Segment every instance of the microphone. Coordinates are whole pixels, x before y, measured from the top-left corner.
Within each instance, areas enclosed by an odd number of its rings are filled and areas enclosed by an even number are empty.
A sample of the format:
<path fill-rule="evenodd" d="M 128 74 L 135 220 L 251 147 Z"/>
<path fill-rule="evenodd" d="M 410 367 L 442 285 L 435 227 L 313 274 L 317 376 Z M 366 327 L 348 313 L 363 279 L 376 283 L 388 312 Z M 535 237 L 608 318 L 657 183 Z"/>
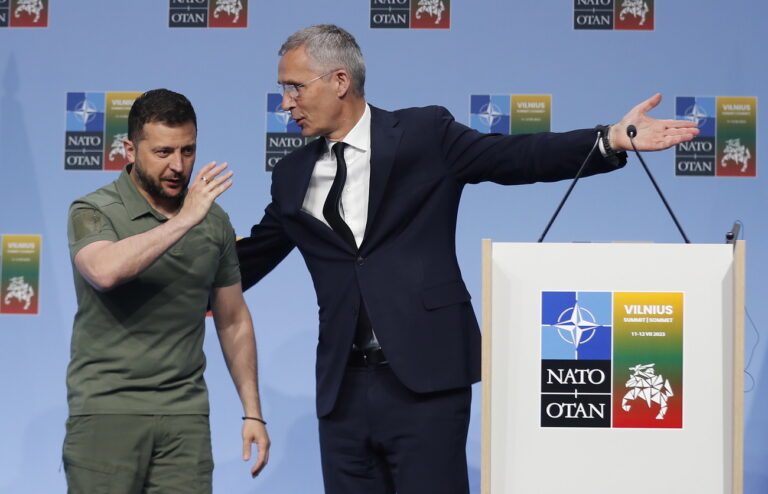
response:
<path fill-rule="evenodd" d="M 553 215 L 550 219 L 543 232 L 537 242 L 542 243 L 545 237 L 569 196 L 583 172 L 587 163 L 597 148 L 602 135 L 606 128 L 602 127 L 598 127 L 597 138 L 589 152 L 581 165 L 569 187 Z"/>
<path fill-rule="evenodd" d="M 654 178 L 635 145 L 634 138 L 637 134 L 637 128 L 633 125 L 628 125 L 626 131 L 627 135 L 630 139 L 630 142 L 635 153 L 639 159 L 645 171 L 648 176 L 674 222 L 683 238 L 686 243 L 691 243 L 679 223 L 676 217 L 656 182 Z"/>

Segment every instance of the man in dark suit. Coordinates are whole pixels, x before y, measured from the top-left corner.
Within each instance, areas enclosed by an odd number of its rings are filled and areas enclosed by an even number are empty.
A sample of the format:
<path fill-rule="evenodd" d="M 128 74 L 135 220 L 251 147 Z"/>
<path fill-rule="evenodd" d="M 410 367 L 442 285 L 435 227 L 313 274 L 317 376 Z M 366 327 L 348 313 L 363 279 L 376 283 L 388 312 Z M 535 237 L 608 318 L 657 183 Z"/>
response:
<path fill-rule="evenodd" d="M 439 107 L 413 108 L 389 112 L 368 105 L 364 98 L 365 65 L 358 45 L 350 34 L 334 25 L 312 26 L 291 35 L 279 51 L 278 79 L 284 91 L 282 109 L 289 111 L 304 135 L 321 137 L 286 157 L 274 168 L 271 201 L 263 218 L 238 245 L 244 287 L 253 285 L 296 247 L 302 252 L 317 292 L 320 324 L 317 354 L 317 407 L 325 488 L 328 494 L 383 494 L 468 493 L 465 450 L 470 404 L 470 386 L 480 378 L 480 332 L 455 255 L 455 232 L 458 206 L 464 185 L 486 181 L 510 185 L 572 178 L 599 135 L 594 129 L 520 136 L 484 135 L 456 122 L 446 109 Z M 587 164 L 586 175 L 610 171 L 624 165 L 629 143 L 624 131 L 629 123 L 638 127 L 637 147 L 647 150 L 663 149 L 693 137 L 697 132 L 691 122 L 659 121 L 644 115 L 661 100 L 657 94 L 629 112 L 620 123 L 604 129 L 599 149 Z"/>

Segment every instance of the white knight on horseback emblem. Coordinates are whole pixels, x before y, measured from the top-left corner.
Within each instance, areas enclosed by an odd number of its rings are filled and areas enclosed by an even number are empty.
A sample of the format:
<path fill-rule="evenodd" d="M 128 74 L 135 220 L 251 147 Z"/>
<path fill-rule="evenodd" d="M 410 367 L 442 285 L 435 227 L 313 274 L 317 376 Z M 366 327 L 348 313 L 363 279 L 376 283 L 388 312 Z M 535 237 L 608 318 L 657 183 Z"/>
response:
<path fill-rule="evenodd" d="M 45 8 L 43 4 L 42 0 L 18 0 L 17 6 L 14 11 L 14 16 L 19 19 L 20 13 L 24 12 L 34 16 L 33 22 L 36 23 L 40 20 L 40 15 Z"/>
<path fill-rule="evenodd" d="M 215 18 L 219 18 L 219 13 L 222 12 L 234 16 L 233 23 L 237 23 L 240 13 L 243 9 L 243 5 L 241 0 L 216 0 L 216 6 L 213 14 Z"/>
<path fill-rule="evenodd" d="M 123 141 L 127 139 L 127 133 L 119 133 L 115 134 L 113 140 L 111 144 L 111 148 L 110 152 L 108 156 L 109 161 L 115 161 L 115 157 L 119 156 L 126 160 L 127 157 L 123 143 Z"/>
<path fill-rule="evenodd" d="M 442 14 L 445 10 L 445 6 L 442 0 L 419 0 L 418 4 L 418 8 L 415 13 L 416 19 L 420 19 L 422 12 L 431 16 L 436 16 L 435 24 L 439 24 L 442 18 Z"/>
<path fill-rule="evenodd" d="M 751 155 L 749 150 L 746 146 L 741 144 L 739 138 L 727 139 L 723 157 L 721 161 L 721 167 L 727 167 L 727 161 L 731 161 L 738 165 L 741 165 L 741 173 L 746 172 Z"/>
<path fill-rule="evenodd" d="M 628 369 L 634 372 L 624 386 L 632 389 L 624 395 L 622 402 L 622 408 L 625 412 L 629 412 L 631 408 L 630 401 L 640 398 L 645 401 L 649 408 L 654 403 L 659 404 L 660 409 L 656 417 L 657 420 L 663 420 L 668 408 L 667 402 L 669 397 L 675 396 L 668 380 L 661 375 L 656 375 L 654 369 L 655 363 L 648 364 L 639 364 Z"/>
<path fill-rule="evenodd" d="M 623 0 L 619 17 L 623 21 L 626 14 L 636 17 L 640 17 L 639 25 L 643 25 L 646 20 L 646 15 L 649 10 L 649 8 L 646 2 L 642 0 Z"/>
<path fill-rule="evenodd" d="M 23 276 L 16 277 L 11 277 L 4 300 L 5 305 L 10 305 L 10 300 L 14 298 L 21 302 L 25 302 L 24 310 L 28 309 L 32 301 L 32 297 L 34 296 L 34 290 L 31 285 L 25 282 Z"/>

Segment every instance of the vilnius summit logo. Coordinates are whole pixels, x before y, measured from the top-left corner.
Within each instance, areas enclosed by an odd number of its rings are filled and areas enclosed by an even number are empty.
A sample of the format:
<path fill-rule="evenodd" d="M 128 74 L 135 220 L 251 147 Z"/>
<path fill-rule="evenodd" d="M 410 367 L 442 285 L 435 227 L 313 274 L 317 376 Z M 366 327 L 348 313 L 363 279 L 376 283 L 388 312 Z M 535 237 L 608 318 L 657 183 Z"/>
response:
<path fill-rule="evenodd" d="M 169 27 L 174 28 L 247 28 L 248 0 L 170 0 L 169 7 Z"/>
<path fill-rule="evenodd" d="M 65 146 L 65 170 L 120 170 L 129 162 L 122 142 L 127 138 L 128 127 L 127 122 L 130 109 L 134 101 L 141 93 L 137 92 L 67 92 L 67 104 Z"/>
<path fill-rule="evenodd" d="M 619 428 L 644 428 L 663 429 L 682 428 L 684 387 L 683 382 L 683 330 L 684 294 L 680 292 L 622 292 L 542 291 L 541 345 L 541 368 L 540 427 Z"/>
<path fill-rule="evenodd" d="M 450 29 L 450 0 L 370 0 L 370 28 L 441 29 Z"/>
<path fill-rule="evenodd" d="M 574 8 L 573 29 L 578 30 L 654 30 L 654 0 L 574 0 Z"/>
<path fill-rule="evenodd" d="M 676 145 L 675 171 L 677 176 L 757 177 L 757 97 L 713 97 L 687 96 L 676 98 L 676 118 L 695 122 L 700 131 L 699 135 L 690 141 Z"/>

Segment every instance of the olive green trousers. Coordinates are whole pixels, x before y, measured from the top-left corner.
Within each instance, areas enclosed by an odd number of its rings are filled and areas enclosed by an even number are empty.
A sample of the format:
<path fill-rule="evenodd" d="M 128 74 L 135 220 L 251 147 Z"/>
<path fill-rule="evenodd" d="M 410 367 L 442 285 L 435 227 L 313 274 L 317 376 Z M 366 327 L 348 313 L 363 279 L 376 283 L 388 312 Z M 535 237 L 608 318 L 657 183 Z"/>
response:
<path fill-rule="evenodd" d="M 212 476 L 213 466 L 208 416 L 203 415 L 104 415 L 72 416 L 67 420 L 63 456 L 69 494 L 210 494 L 212 490 Z"/>

